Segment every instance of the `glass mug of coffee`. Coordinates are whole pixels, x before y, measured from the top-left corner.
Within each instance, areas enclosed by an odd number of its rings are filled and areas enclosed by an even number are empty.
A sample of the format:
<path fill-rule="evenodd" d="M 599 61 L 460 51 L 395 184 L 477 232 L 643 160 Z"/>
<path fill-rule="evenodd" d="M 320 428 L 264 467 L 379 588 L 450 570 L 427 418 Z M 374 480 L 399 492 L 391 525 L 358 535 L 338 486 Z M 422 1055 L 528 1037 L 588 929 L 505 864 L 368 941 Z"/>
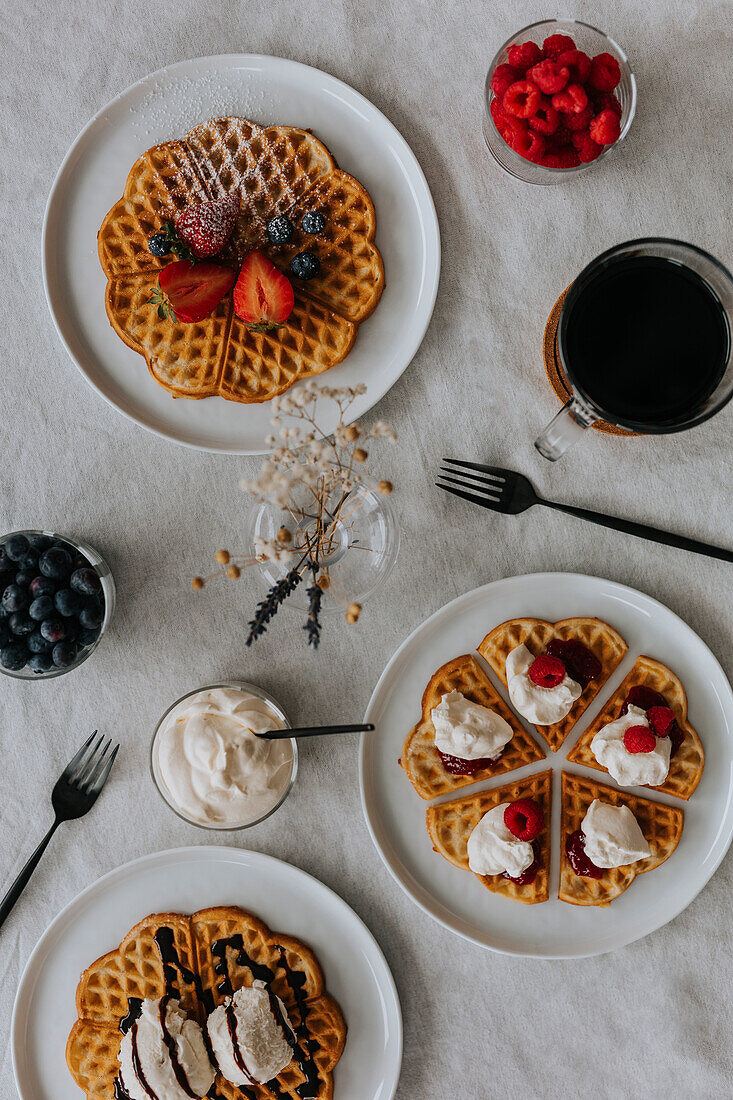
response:
<path fill-rule="evenodd" d="M 733 323 L 733 275 L 713 257 L 697 247 L 671 239 L 647 238 L 623 243 L 603 253 L 583 270 L 569 289 L 562 307 L 555 339 L 557 364 L 572 396 L 534 444 L 547 460 L 556 461 L 587 427 L 599 419 L 637 434 L 667 434 L 695 426 L 718 412 L 733 397 L 733 364 L 731 358 L 731 327 Z"/>

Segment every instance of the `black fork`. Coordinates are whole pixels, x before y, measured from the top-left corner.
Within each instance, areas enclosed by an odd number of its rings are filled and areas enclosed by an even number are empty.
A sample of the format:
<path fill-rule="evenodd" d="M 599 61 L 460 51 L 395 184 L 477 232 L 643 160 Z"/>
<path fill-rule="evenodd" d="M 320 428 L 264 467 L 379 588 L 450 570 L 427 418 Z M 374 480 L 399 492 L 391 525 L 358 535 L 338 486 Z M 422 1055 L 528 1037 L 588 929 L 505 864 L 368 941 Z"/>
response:
<path fill-rule="evenodd" d="M 500 513 L 516 515 L 537 504 L 619 531 L 662 544 L 702 554 L 728 562 L 733 562 L 733 551 L 722 548 L 643 524 L 607 515 L 599 512 L 549 500 L 538 495 L 529 480 L 522 474 L 499 467 L 452 459 L 443 459 L 449 468 L 440 470 L 441 481 L 436 482 L 437 487 L 473 503 Z"/>
<path fill-rule="evenodd" d="M 55 784 L 52 794 L 52 805 L 55 815 L 53 824 L 14 882 L 0 904 L 0 927 L 4 923 L 28 882 L 56 830 L 62 822 L 82 817 L 92 808 L 106 782 L 119 749 L 119 744 L 110 752 L 111 738 L 102 749 L 103 737 L 95 731 L 69 763 Z"/>

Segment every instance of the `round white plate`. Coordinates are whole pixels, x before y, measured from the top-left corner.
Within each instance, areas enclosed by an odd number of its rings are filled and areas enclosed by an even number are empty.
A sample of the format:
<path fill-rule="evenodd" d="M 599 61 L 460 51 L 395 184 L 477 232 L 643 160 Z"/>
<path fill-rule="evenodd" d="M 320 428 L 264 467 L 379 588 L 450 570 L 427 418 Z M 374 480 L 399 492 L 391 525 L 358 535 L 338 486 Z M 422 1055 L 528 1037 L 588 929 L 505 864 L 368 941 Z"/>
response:
<path fill-rule="evenodd" d="M 372 696 L 365 719 L 376 724 L 377 731 L 362 738 L 360 772 L 363 811 L 374 842 L 393 878 L 420 907 L 448 928 L 477 943 L 503 953 L 548 958 L 586 956 L 612 950 L 644 936 L 679 914 L 708 882 L 728 848 L 733 831 L 733 692 L 720 666 L 706 645 L 680 618 L 656 600 L 623 585 L 593 577 L 559 573 L 530 575 L 498 580 L 450 602 L 419 627 L 402 645 L 386 668 Z M 549 901 L 528 907 L 489 893 L 470 873 L 455 867 L 433 851 L 425 823 L 426 803 L 416 794 L 398 763 L 404 739 L 420 715 L 420 699 L 430 677 L 447 659 L 474 650 L 489 630 L 507 619 L 528 615 L 554 621 L 571 616 L 596 616 L 616 627 L 626 639 L 630 652 L 555 756 L 548 750 L 548 760 L 478 785 L 486 788 L 553 767 L 552 858 Z M 640 877 L 606 909 L 573 906 L 556 899 L 559 871 L 560 772 L 563 768 L 613 783 L 606 775 L 564 762 L 566 754 L 641 653 L 658 658 L 679 675 L 687 692 L 690 720 L 700 734 L 707 758 L 700 786 L 687 804 L 640 788 L 634 792 L 684 807 L 684 833 L 676 851 L 664 865 Z M 502 684 L 489 672 L 504 698 L 508 698 Z M 470 792 L 467 786 L 448 798 Z"/>
<path fill-rule="evenodd" d="M 45 290 L 53 318 L 66 349 L 94 388 L 125 415 L 161 436 L 201 449 L 232 453 L 265 453 L 264 438 L 270 431 L 268 404 L 243 405 L 214 398 L 198 401 L 172 398 L 149 374 L 144 358 L 127 347 L 110 327 L 104 307 L 105 279 L 97 255 L 96 235 L 104 216 L 121 195 L 129 169 L 142 152 L 156 143 L 184 136 L 189 128 L 216 115 L 240 115 L 264 124 L 286 123 L 311 129 L 324 141 L 340 165 L 360 179 L 372 196 L 377 214 L 377 244 L 385 261 L 386 287 L 376 312 L 360 328 L 356 344 L 344 363 L 328 373 L 329 385 L 368 384 L 368 392 L 352 406 L 355 419 L 372 407 L 398 379 L 417 351 L 432 315 L 439 280 L 440 244 L 437 216 L 425 177 L 407 143 L 379 110 L 352 88 L 320 70 L 285 59 L 254 55 L 226 55 L 187 60 L 149 75 L 117 96 L 88 123 L 65 157 L 51 190 L 44 220 L 42 249 Z M 323 426 L 328 433 L 336 426 L 324 418 Z"/>
<path fill-rule="evenodd" d="M 177 849 L 148 856 L 117 868 L 84 891 L 61 912 L 41 938 L 28 961 L 16 996 L 11 1032 L 13 1063 L 20 1100 L 79 1100 L 81 1095 L 64 1062 L 66 1040 L 76 1017 L 75 992 L 81 971 L 100 955 L 116 946 L 135 923 L 154 911 L 192 912 L 211 905 L 236 904 L 255 913 L 273 929 L 302 938 L 315 949 L 324 972 L 327 987 L 342 1007 L 349 1031 L 344 1052 L 334 1072 L 335 1094 L 343 1100 L 391 1100 L 396 1090 L 402 1055 L 402 1027 L 400 1006 L 392 975 L 373 936 L 352 909 L 325 885 L 297 868 L 262 854 L 234 848 L 206 846 Z"/>

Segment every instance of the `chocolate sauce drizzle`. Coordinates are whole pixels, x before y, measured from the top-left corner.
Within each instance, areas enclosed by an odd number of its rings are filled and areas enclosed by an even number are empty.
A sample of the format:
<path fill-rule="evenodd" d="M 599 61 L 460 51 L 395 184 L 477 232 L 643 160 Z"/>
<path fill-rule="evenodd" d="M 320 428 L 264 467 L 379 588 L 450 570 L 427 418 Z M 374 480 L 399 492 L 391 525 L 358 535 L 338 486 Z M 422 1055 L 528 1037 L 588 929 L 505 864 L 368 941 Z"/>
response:
<path fill-rule="evenodd" d="M 181 962 L 175 944 L 173 929 L 167 926 L 163 926 L 156 931 L 154 939 L 162 960 L 167 994 L 172 992 L 173 987 L 178 987 L 179 979 L 185 984 L 197 986 L 196 977 L 193 972 L 184 966 Z"/>
<path fill-rule="evenodd" d="M 186 1073 L 178 1057 L 176 1042 L 167 1027 L 167 1008 L 172 996 L 167 993 L 161 1000 L 159 1006 L 159 1012 L 160 1024 L 164 1042 L 168 1050 L 172 1068 L 177 1081 L 183 1092 L 194 1100 L 198 1100 L 196 1092 L 191 1087 Z"/>
<path fill-rule="evenodd" d="M 114 1080 L 114 1100 L 132 1100 L 132 1099 L 127 1091 L 121 1076 L 119 1074 Z"/>
<path fill-rule="evenodd" d="M 119 1029 L 123 1035 L 127 1033 L 135 1022 L 140 1017 L 142 1010 L 142 999 L 137 997 L 130 997 L 128 1000 L 128 1012 L 126 1016 L 120 1020 Z"/>
<path fill-rule="evenodd" d="M 314 1059 L 314 1053 L 320 1049 L 317 1040 L 312 1038 L 307 1022 L 308 1006 L 304 989 L 307 975 L 301 971 L 294 971 L 288 964 L 284 948 L 276 944 L 285 975 L 285 979 L 292 993 L 298 1010 L 299 1022 L 295 1029 L 295 1036 L 290 1045 L 294 1055 L 305 1078 L 305 1082 L 296 1088 L 296 1094 L 304 1100 L 317 1100 L 319 1086 L 318 1069 Z M 289 1028 L 285 1033 L 287 1038 Z"/>
<path fill-rule="evenodd" d="M 138 1024 L 137 1019 L 133 1024 L 131 1030 L 132 1058 L 133 1069 L 143 1089 L 151 1100 L 160 1100 L 160 1099 L 149 1084 L 146 1078 L 140 1062 L 137 1040 Z"/>

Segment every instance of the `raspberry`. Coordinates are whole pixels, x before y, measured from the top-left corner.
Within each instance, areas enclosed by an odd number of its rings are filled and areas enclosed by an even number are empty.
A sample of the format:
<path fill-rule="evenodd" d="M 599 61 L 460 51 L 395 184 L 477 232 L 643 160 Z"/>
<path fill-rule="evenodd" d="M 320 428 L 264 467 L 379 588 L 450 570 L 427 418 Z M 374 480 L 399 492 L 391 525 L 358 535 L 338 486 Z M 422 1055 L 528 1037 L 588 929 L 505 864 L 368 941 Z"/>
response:
<path fill-rule="evenodd" d="M 666 702 L 663 696 L 658 692 L 650 688 L 643 685 L 635 685 L 630 688 L 622 707 L 621 714 L 627 714 L 630 704 L 648 712 L 653 707 L 666 707 Z"/>
<path fill-rule="evenodd" d="M 511 84 L 521 79 L 522 73 L 514 67 L 508 64 L 500 64 L 494 71 L 491 80 L 491 88 L 495 95 L 500 98 Z"/>
<path fill-rule="evenodd" d="M 589 163 L 596 159 L 603 152 L 603 147 L 599 145 L 591 139 L 587 130 L 574 132 L 572 136 L 572 144 L 577 151 L 581 163 Z"/>
<path fill-rule="evenodd" d="M 588 106 L 588 97 L 584 88 L 579 84 L 569 84 L 564 90 L 553 95 L 552 100 L 552 106 L 559 111 L 568 114 L 579 114 Z"/>
<path fill-rule="evenodd" d="M 526 119 L 534 115 L 541 102 L 541 93 L 537 85 L 528 80 L 514 82 L 505 92 L 502 99 L 502 104 L 506 112 L 518 118 Z"/>
<path fill-rule="evenodd" d="M 551 60 L 543 60 L 528 71 L 527 77 L 537 85 L 544 94 L 551 95 L 562 90 L 568 82 L 570 75 L 569 69 L 559 65 Z"/>
<path fill-rule="evenodd" d="M 552 168 L 563 169 L 579 166 L 580 161 L 578 154 L 572 147 L 566 148 L 560 148 L 553 152 L 546 153 L 541 162 L 543 166 Z"/>
<path fill-rule="evenodd" d="M 593 109 L 589 104 L 584 110 L 577 114 L 562 114 L 562 123 L 571 131 L 584 130 L 588 128 L 593 117 Z"/>
<path fill-rule="evenodd" d="M 560 659 L 564 665 L 569 676 L 584 688 L 601 673 L 602 669 L 601 663 L 592 651 L 577 639 L 562 640 L 554 639 L 548 643 L 545 650 L 546 654 Z"/>
<path fill-rule="evenodd" d="M 539 61 L 542 56 L 541 50 L 537 44 L 531 41 L 524 43 L 510 46 L 508 50 L 508 61 L 510 65 L 524 72 Z"/>
<path fill-rule="evenodd" d="M 548 151 L 553 152 L 563 149 L 571 144 L 573 135 L 571 131 L 567 126 L 567 119 L 569 116 L 560 115 L 560 124 L 555 132 L 549 140 Z"/>
<path fill-rule="evenodd" d="M 542 655 L 533 661 L 528 670 L 528 676 L 536 685 L 546 688 L 552 688 L 561 683 L 565 679 L 566 671 L 564 664 L 559 658 L 548 655 Z"/>
<path fill-rule="evenodd" d="M 510 143 L 512 148 L 520 155 L 526 159 L 539 164 L 545 152 L 545 140 L 541 133 L 530 129 L 514 134 Z"/>
<path fill-rule="evenodd" d="M 619 119 L 613 110 L 606 109 L 592 119 L 589 129 L 591 138 L 600 145 L 609 145 L 614 143 L 620 136 L 620 124 Z"/>
<path fill-rule="evenodd" d="M 511 833 L 518 839 L 525 841 L 532 841 L 538 836 L 544 826 L 544 816 L 540 807 L 533 799 L 525 798 L 509 804 L 504 811 L 504 823 Z"/>
<path fill-rule="evenodd" d="M 490 111 L 498 130 L 505 141 L 510 145 L 513 135 L 522 131 L 527 128 L 527 123 L 507 113 L 503 108 L 500 100 L 495 98 L 491 100 Z"/>
<path fill-rule="evenodd" d="M 632 754 L 647 753 L 652 751 L 656 746 L 656 738 L 652 730 L 645 726 L 635 725 L 627 729 L 624 734 L 624 745 L 628 752 Z"/>
<path fill-rule="evenodd" d="M 614 111 L 620 119 L 623 111 L 622 105 L 617 98 L 612 92 L 600 92 L 591 90 L 591 97 L 596 115 L 605 109 L 610 109 Z"/>
<path fill-rule="evenodd" d="M 591 86 L 601 91 L 611 91 L 619 84 L 621 75 L 618 61 L 610 53 L 602 53 L 592 58 L 589 82 Z"/>
<path fill-rule="evenodd" d="M 561 53 L 557 59 L 557 63 L 562 66 L 567 67 L 570 71 L 570 81 L 582 84 L 586 83 L 591 70 L 591 60 L 589 56 L 583 52 L 577 49 L 568 49 Z"/>
<path fill-rule="evenodd" d="M 664 737 L 668 735 L 676 724 L 676 718 L 674 712 L 669 708 L 665 706 L 652 706 L 647 713 L 647 718 L 650 726 L 657 737 Z"/>
<path fill-rule="evenodd" d="M 559 113 L 548 103 L 541 103 L 534 116 L 529 119 L 529 124 L 530 128 L 546 135 L 554 134 L 558 127 L 559 123 Z"/>
<path fill-rule="evenodd" d="M 573 39 L 566 35 L 558 34 L 554 34 L 544 40 L 542 50 L 544 57 L 556 60 L 560 54 L 568 50 L 575 50 L 575 43 Z"/>

